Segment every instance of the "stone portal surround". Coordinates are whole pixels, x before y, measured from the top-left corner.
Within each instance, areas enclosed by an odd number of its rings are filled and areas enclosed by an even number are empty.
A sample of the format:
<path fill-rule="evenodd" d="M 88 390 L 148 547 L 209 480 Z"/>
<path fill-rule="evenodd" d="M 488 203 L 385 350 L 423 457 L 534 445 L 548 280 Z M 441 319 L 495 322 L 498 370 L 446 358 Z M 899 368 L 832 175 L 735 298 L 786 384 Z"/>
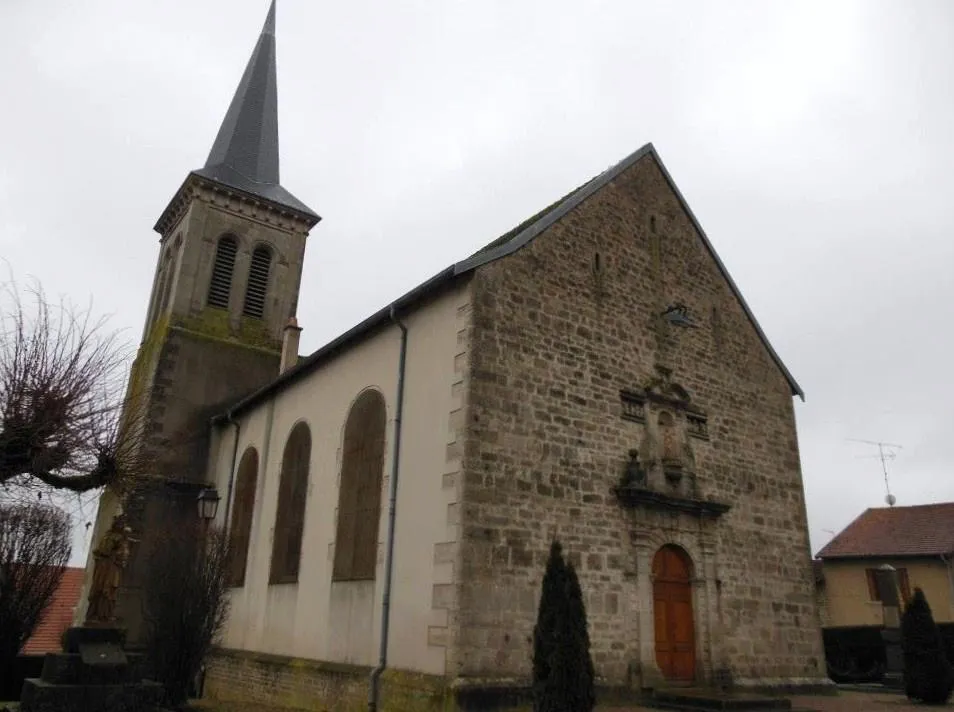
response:
<path fill-rule="evenodd" d="M 685 550 L 693 564 L 692 582 L 693 610 L 695 633 L 696 674 L 698 683 L 713 681 L 714 670 L 720 667 L 718 647 L 718 607 L 716 550 L 714 537 L 708 529 L 716 525 L 684 515 L 673 516 L 667 513 L 637 511 L 631 526 L 633 572 L 627 572 L 627 579 L 635 579 L 635 585 L 630 586 L 629 610 L 634 612 L 625 623 L 630 640 L 638 641 L 634 657 L 638 665 L 638 673 L 633 682 L 643 689 L 659 686 L 664 680 L 655 660 L 655 622 L 652 567 L 655 554 L 665 545 L 675 545 Z"/>

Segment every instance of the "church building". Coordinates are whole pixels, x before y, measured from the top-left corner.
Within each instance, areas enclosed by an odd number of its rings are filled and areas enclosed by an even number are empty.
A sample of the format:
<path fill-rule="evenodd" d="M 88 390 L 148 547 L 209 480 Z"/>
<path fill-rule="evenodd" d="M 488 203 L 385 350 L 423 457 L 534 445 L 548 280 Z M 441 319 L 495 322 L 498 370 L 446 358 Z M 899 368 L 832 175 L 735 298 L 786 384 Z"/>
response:
<path fill-rule="evenodd" d="M 190 173 L 156 223 L 160 247 L 148 320 L 129 388 L 144 406 L 140 445 L 158 458 L 156 481 L 128 497 L 104 493 L 93 541 L 122 506 L 142 538 L 174 513 L 194 508 L 197 490 L 213 486 L 222 497 L 216 520 L 233 545 L 230 618 L 204 678 L 207 696 L 329 709 L 363 704 L 372 678 L 393 708 L 437 707 L 525 689 L 530 679 L 533 629 L 549 545 L 557 537 L 577 568 L 584 592 L 598 686 L 639 690 L 681 684 L 804 688 L 826 683 L 792 397 L 804 394 L 771 345 L 652 144 L 647 144 L 474 253 L 449 266 L 312 354 L 299 359 L 296 308 L 307 239 L 321 218 L 279 183 L 274 4 L 204 167 Z M 124 578 L 120 611 L 135 641 L 144 559 L 142 542 Z"/>

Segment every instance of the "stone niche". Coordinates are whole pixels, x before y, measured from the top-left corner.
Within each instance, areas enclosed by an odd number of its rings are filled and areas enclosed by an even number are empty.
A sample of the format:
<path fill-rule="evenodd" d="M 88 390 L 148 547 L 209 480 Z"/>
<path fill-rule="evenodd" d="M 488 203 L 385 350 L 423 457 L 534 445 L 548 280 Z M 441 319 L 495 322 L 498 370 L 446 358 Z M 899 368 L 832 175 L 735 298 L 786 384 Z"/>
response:
<path fill-rule="evenodd" d="M 706 518 L 717 518 L 730 509 L 728 504 L 701 498 L 698 492 L 696 462 L 692 441 L 704 442 L 709 440 L 706 414 L 693 406 L 688 392 L 672 379 L 669 369 L 657 367 L 656 372 L 642 387 L 620 391 L 622 418 L 638 425 L 638 432 L 633 447 L 627 452 L 627 461 L 619 483 L 613 490 L 623 506 L 666 510 L 685 513 Z"/>

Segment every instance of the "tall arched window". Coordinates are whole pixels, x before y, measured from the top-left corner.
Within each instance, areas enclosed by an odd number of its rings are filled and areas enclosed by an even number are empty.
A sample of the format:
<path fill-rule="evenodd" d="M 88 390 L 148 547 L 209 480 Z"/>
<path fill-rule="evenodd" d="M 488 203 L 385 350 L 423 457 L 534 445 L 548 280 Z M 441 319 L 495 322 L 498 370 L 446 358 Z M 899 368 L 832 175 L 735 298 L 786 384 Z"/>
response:
<path fill-rule="evenodd" d="M 311 448 L 310 430 L 305 422 L 300 422 L 293 429 L 286 443 L 282 461 L 270 573 L 270 583 L 294 583 L 298 581 Z"/>
<path fill-rule="evenodd" d="M 228 580 L 229 586 L 240 587 L 244 585 L 257 482 L 258 454 L 254 447 L 248 447 L 242 457 L 236 478 L 231 522 L 229 532 L 230 554 Z"/>
<path fill-rule="evenodd" d="M 243 310 L 243 314 L 255 318 L 262 318 L 264 313 L 272 254 L 271 250 L 267 246 L 259 245 L 253 252 L 249 272 Z"/>
<path fill-rule="evenodd" d="M 212 274 L 210 282 L 207 302 L 209 306 L 227 309 L 229 304 L 232 280 L 237 249 L 237 240 L 232 236 L 227 235 L 220 238 L 216 250 Z"/>
<path fill-rule="evenodd" d="M 164 314 L 168 306 L 169 299 L 176 269 L 177 246 L 173 245 L 166 254 L 164 266 L 165 277 L 159 310 L 160 315 Z"/>
<path fill-rule="evenodd" d="M 374 580 L 377 566 L 378 524 L 379 526 L 386 419 L 385 402 L 377 390 L 368 390 L 359 397 L 352 407 L 346 422 L 340 483 L 333 580 L 340 581 Z"/>

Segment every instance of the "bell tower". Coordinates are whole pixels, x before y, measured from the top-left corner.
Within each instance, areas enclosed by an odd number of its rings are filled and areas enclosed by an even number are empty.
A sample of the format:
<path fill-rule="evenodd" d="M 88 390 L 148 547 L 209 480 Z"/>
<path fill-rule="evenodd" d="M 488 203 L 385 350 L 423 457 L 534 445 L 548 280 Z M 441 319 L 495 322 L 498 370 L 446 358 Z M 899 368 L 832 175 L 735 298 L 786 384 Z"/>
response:
<path fill-rule="evenodd" d="M 279 175 L 275 34 L 275 0 L 203 167 L 189 173 L 153 226 L 161 240 L 142 341 L 130 375 L 124 418 L 145 469 L 144 481 L 120 492 L 108 488 L 101 497 L 92 539 L 93 550 L 121 507 L 139 540 L 132 553 L 117 600 L 117 614 L 122 618 L 132 644 L 140 638 L 139 614 L 144 565 L 152 540 L 180 516 L 195 517 L 196 497 L 205 480 L 208 449 L 209 418 L 243 396 L 278 377 L 283 329 L 296 312 L 306 241 L 320 217 L 281 185 Z M 75 616 L 80 623 L 86 611 L 86 590 Z M 91 552 L 87 566 L 87 587 L 94 559 Z"/>
<path fill-rule="evenodd" d="M 153 227 L 160 236 L 160 249 L 142 342 L 132 374 L 130 392 L 145 400 L 143 448 L 175 470 L 175 478 L 193 481 L 204 477 L 205 460 L 204 439 L 210 413 L 278 376 L 283 327 L 296 312 L 307 235 L 321 218 L 280 184 L 275 37 L 275 4 L 273 0 L 263 27 L 204 166 L 189 173 Z"/>

